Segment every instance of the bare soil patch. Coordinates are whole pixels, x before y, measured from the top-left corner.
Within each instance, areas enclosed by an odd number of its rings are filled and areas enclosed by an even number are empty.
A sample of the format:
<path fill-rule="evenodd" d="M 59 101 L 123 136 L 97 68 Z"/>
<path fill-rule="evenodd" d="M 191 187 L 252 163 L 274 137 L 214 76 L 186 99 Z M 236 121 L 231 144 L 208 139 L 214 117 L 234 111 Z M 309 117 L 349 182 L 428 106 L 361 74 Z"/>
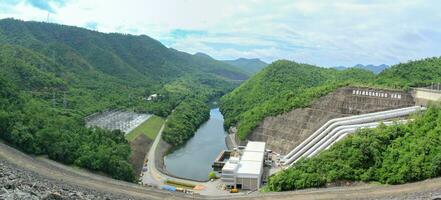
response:
<path fill-rule="evenodd" d="M 131 151 L 132 151 L 130 160 L 134 170 L 135 175 L 139 175 L 141 173 L 146 156 L 153 142 L 153 141 L 143 134 L 140 134 L 139 136 L 135 138 L 131 143 L 130 141 Z"/>

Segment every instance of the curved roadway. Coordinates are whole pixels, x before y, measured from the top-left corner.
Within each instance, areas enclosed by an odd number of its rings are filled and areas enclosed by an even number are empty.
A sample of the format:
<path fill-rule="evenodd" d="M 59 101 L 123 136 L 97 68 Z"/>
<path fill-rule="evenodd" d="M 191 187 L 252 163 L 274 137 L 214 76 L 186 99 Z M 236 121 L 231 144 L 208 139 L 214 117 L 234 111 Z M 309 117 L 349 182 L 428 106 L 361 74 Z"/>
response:
<path fill-rule="evenodd" d="M 421 198 L 427 199 L 436 195 L 441 195 L 441 178 L 437 178 L 419 182 L 393 186 L 387 185 L 364 184 L 357 186 L 301 190 L 297 191 L 274 193 L 261 193 L 255 192 L 248 195 L 226 196 L 217 196 L 185 195 L 181 193 L 165 191 L 149 187 L 143 187 L 136 184 L 119 181 L 83 170 L 63 165 L 42 157 L 35 157 L 27 155 L 1 142 L 0 143 L 0 159 L 15 165 L 22 169 L 34 172 L 50 180 L 56 180 L 61 181 L 66 184 L 87 188 L 106 193 L 121 195 L 125 196 L 129 199 L 232 199 L 314 199 L 387 199 L 399 199 L 406 198 L 410 199 Z M 156 170 L 152 168 L 148 170 Z"/>

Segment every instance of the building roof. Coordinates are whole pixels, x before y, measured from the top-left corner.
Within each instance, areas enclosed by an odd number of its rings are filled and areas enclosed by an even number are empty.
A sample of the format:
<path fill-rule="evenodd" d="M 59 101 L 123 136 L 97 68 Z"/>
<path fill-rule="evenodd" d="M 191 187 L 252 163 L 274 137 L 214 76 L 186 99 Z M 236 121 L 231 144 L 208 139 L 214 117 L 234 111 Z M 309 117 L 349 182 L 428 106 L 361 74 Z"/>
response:
<path fill-rule="evenodd" d="M 245 151 L 242 156 L 241 159 L 243 161 L 263 161 L 264 153 L 264 152 L 249 151 Z"/>
<path fill-rule="evenodd" d="M 238 176 L 247 177 L 260 177 L 262 173 L 262 169 L 265 149 L 265 142 L 257 142 L 249 141 L 246 146 L 245 149 L 238 166 L 237 173 Z"/>
<path fill-rule="evenodd" d="M 237 163 L 227 162 L 226 162 L 222 169 L 222 171 L 226 170 L 227 171 L 235 171 L 237 169 L 238 165 Z"/>
<path fill-rule="evenodd" d="M 237 171 L 237 176 L 240 177 L 257 177 L 261 176 L 262 170 L 262 162 L 250 161 L 244 161 L 242 160 L 239 165 L 239 167 Z"/>
<path fill-rule="evenodd" d="M 239 164 L 239 158 L 237 157 L 230 157 L 230 158 L 224 165 L 222 169 L 223 170 L 231 171 L 235 171 L 237 168 Z"/>
<path fill-rule="evenodd" d="M 265 142 L 255 142 L 249 141 L 239 161 L 239 157 L 232 157 L 227 161 L 221 171 L 234 171 L 236 177 L 249 178 L 258 178 L 262 175 L 263 171 L 263 166 L 265 151 Z"/>
<path fill-rule="evenodd" d="M 229 160 L 229 162 L 234 163 L 238 163 L 240 159 L 238 158 L 240 157 L 230 157 Z"/>
<path fill-rule="evenodd" d="M 250 151 L 265 152 L 265 142 L 259 142 L 249 141 L 246 146 L 245 149 L 245 151 Z"/>

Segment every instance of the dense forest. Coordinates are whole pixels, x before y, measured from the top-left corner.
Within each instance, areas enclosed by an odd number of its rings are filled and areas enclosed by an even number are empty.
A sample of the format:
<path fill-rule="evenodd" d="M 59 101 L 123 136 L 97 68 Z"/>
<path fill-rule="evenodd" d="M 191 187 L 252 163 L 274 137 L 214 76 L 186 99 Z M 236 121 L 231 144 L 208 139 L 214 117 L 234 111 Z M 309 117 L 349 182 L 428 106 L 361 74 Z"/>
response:
<path fill-rule="evenodd" d="M 226 128 L 237 125 L 238 131 L 238 136 L 243 140 L 266 116 L 272 116 L 289 111 L 294 108 L 306 107 L 315 99 L 331 92 L 337 88 L 352 83 L 368 83 L 375 78 L 372 72 L 359 69 L 349 69 L 341 71 L 333 69 L 327 69 L 305 64 L 301 64 L 289 61 L 281 60 L 283 61 L 276 61 L 254 76 L 232 92 L 222 97 L 220 107 L 221 111 L 224 115 Z"/>
<path fill-rule="evenodd" d="M 68 164 L 72 164 L 90 169 L 104 172 L 115 178 L 129 181 L 133 180 L 132 168 L 129 163 L 130 147 L 121 132 L 96 129 L 88 129 L 84 127 L 84 117 L 98 111 L 121 108 L 167 116 L 175 109 L 174 115 L 180 116 L 179 111 L 187 112 L 184 100 L 190 103 L 195 99 L 205 103 L 226 93 L 231 90 L 248 77 L 241 70 L 210 58 L 199 57 L 167 48 L 157 41 L 145 36 L 138 36 L 118 34 L 106 34 L 75 27 L 39 22 L 26 22 L 10 19 L 0 20 L 0 138 L 28 153 L 39 155 L 47 155 L 52 159 Z M 152 101 L 145 100 L 150 94 L 159 94 L 159 98 Z M 175 125 L 182 121 L 176 120 L 168 120 Z M 192 112 L 196 115 L 207 115 L 209 111 L 204 114 Z"/>
<path fill-rule="evenodd" d="M 162 138 L 168 143 L 174 146 L 182 145 L 186 141 L 193 136 L 197 129 L 201 124 L 209 119 L 209 108 L 206 103 L 193 98 L 191 99 L 187 99 L 183 101 L 178 105 L 174 111 L 169 117 L 163 132 Z"/>
<path fill-rule="evenodd" d="M 434 82 L 441 82 L 441 58 L 429 58 L 421 60 L 408 62 L 392 66 L 376 76 L 371 72 L 360 69 L 352 68 L 340 71 L 335 69 L 328 69 L 310 65 L 297 63 L 289 61 L 276 61 L 254 76 L 230 93 L 221 98 L 221 111 L 224 115 L 226 128 L 233 126 L 237 127 L 239 138 L 244 139 L 265 117 L 274 116 L 289 111 L 295 108 L 305 107 L 310 105 L 312 101 L 331 92 L 337 88 L 346 85 L 357 85 L 375 87 L 401 89 L 407 90 L 409 87 L 424 86 Z"/>
<path fill-rule="evenodd" d="M 403 89 L 407 89 L 410 87 L 426 86 L 432 83 L 441 83 L 441 58 L 435 57 L 433 58 L 428 58 L 420 60 L 407 62 L 408 63 L 401 63 L 384 70 L 383 72 L 379 74 L 375 81 L 376 84 L 383 85 L 394 88 Z"/>
<path fill-rule="evenodd" d="M 423 113 L 413 117 L 414 121 L 409 123 L 390 126 L 383 125 L 373 129 L 362 129 L 334 145 L 329 149 L 312 158 L 301 160 L 288 169 L 276 174 L 269 178 L 267 189 L 274 191 L 282 191 L 314 187 L 320 187 L 324 186 L 328 183 L 344 180 L 349 181 L 375 181 L 388 184 L 398 184 L 426 179 L 441 176 L 441 135 L 439 134 L 441 130 L 441 107 L 435 105 Z"/>

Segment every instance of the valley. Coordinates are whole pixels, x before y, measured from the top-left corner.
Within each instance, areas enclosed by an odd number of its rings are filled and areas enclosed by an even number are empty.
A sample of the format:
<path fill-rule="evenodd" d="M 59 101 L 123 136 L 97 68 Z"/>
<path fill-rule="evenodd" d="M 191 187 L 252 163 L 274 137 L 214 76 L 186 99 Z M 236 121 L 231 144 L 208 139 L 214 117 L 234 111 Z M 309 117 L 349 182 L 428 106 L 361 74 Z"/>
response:
<path fill-rule="evenodd" d="M 345 69 L 335 69 L 281 59 L 268 64 L 258 59 L 241 58 L 234 60 L 216 59 L 205 53 L 190 54 L 166 46 L 149 36 L 99 32 L 77 27 L 44 22 L 24 21 L 6 18 L 0 21 L 0 198 L 13 199 L 17 197 L 39 199 L 54 195 L 63 199 L 87 198 L 92 199 L 289 199 L 330 199 L 334 198 L 349 199 L 397 199 L 432 198 L 441 195 L 441 108 L 440 103 L 441 57 L 424 58 L 387 66 L 357 66 Z M 31 185 L 35 180 L 40 186 Z"/>

